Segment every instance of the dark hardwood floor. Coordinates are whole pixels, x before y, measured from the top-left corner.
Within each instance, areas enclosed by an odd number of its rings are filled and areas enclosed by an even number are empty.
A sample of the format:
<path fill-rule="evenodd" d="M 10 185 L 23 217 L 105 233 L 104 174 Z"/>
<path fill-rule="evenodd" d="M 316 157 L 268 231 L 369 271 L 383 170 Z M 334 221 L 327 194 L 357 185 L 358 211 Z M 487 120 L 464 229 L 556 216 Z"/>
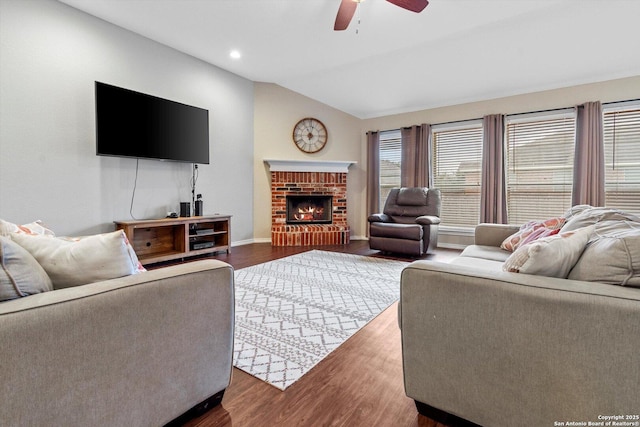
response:
<path fill-rule="evenodd" d="M 234 367 L 231 384 L 228 388 L 221 404 L 183 425 L 193 427 L 232 426 L 236 427 L 271 426 L 344 426 L 443 427 L 440 423 L 418 414 L 413 401 L 404 394 L 400 340 L 400 332 L 397 322 L 396 302 L 343 344 L 298 381 L 283 392 Z M 213 257 L 229 263 L 238 269 L 314 249 L 335 251 L 374 256 L 382 256 L 376 251 L 370 251 L 367 241 L 355 241 L 347 245 L 310 247 L 272 247 L 269 243 L 252 244 L 232 248 L 231 254 L 219 254 Z M 429 255 L 424 258 L 445 261 L 457 255 L 458 251 L 439 249 L 435 255 Z M 409 261 L 413 258 L 392 258 Z"/>

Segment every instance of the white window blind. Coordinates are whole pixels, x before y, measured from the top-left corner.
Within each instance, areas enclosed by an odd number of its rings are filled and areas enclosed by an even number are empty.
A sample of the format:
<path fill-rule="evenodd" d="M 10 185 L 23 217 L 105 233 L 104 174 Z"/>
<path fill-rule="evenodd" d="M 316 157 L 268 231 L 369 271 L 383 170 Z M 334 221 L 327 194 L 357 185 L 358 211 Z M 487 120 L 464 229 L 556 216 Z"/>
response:
<path fill-rule="evenodd" d="M 537 220 L 562 215 L 571 205 L 576 117 L 574 109 L 551 114 L 534 114 L 511 116 L 507 117 L 506 136 L 506 161 L 507 203 L 508 219 L 510 223 L 520 224 L 530 220 Z"/>
<path fill-rule="evenodd" d="M 392 130 L 380 132 L 379 146 L 380 170 L 380 201 L 379 212 L 382 212 L 385 203 L 389 193 L 392 188 L 400 187 L 401 183 L 401 134 L 400 130 Z"/>
<path fill-rule="evenodd" d="M 433 153 L 432 163 L 433 167 L 433 187 L 440 189 L 442 195 L 441 210 L 442 227 L 463 228 L 473 228 L 478 224 L 480 208 L 480 193 L 483 131 L 480 119 L 453 126 L 449 125 L 433 126 L 432 131 Z"/>
<path fill-rule="evenodd" d="M 606 206 L 613 207 L 626 211 L 640 214 L 640 102 L 630 107 L 615 107 L 604 109 L 603 122 L 605 157 L 605 182 Z"/>

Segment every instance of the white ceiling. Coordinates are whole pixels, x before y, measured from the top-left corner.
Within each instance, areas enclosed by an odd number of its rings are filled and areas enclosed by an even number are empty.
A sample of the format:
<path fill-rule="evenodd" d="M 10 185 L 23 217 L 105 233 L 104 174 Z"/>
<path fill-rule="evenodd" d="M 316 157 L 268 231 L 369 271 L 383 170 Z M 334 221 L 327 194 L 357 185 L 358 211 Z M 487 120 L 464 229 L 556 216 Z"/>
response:
<path fill-rule="evenodd" d="M 430 0 L 429 6 L 420 14 L 409 12 L 382 0 L 366 0 L 360 6 L 349 28 L 343 32 L 332 31 L 340 0 L 60 0 L 67 4 L 254 81 L 275 83 L 360 118 L 368 118 L 624 77 L 640 75 L 640 0 Z M 234 61 L 229 55 L 232 48 L 242 51 L 242 58 Z"/>

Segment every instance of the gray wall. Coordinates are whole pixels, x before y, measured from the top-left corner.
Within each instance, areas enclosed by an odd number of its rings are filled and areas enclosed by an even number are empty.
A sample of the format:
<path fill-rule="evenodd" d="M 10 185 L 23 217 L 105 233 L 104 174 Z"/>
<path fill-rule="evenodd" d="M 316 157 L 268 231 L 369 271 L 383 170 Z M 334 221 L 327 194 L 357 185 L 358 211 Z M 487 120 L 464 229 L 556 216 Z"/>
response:
<path fill-rule="evenodd" d="M 209 109 L 211 165 L 200 165 L 196 191 L 203 194 L 205 213 L 224 213 L 233 215 L 231 240 L 235 243 L 253 240 L 253 85 L 250 81 L 52 0 L 0 0 L 0 218 L 19 224 L 41 218 L 60 235 L 79 235 L 113 230 L 113 220 L 131 219 L 130 210 L 136 172 L 136 159 L 95 156 L 94 80 L 100 81 Z M 191 164 L 140 160 L 132 213 L 135 218 L 153 218 L 165 216 L 168 210 L 178 210 L 178 202 L 190 200 Z"/>

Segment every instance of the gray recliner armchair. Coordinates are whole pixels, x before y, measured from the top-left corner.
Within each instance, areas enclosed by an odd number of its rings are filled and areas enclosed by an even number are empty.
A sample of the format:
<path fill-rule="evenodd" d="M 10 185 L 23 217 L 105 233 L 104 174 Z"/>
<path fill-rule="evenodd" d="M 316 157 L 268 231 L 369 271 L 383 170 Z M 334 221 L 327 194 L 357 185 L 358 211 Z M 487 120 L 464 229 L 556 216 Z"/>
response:
<path fill-rule="evenodd" d="M 387 199 L 382 213 L 373 214 L 368 218 L 369 224 L 369 240 L 370 248 L 386 252 L 402 253 L 410 255 L 421 256 L 433 252 L 437 245 L 438 226 L 440 222 L 441 194 L 439 189 L 420 187 L 412 187 L 410 188 L 396 188 L 392 189 Z"/>

